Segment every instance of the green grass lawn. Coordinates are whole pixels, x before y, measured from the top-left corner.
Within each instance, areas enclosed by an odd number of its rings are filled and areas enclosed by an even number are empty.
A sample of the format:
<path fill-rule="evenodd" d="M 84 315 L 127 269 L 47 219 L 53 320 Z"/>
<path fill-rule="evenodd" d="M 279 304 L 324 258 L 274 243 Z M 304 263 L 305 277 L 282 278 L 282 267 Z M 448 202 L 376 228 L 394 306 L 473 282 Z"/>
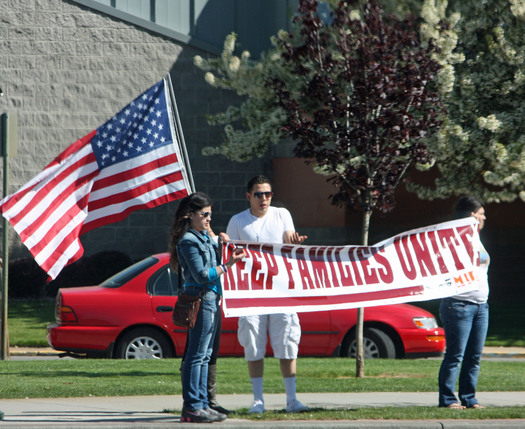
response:
<path fill-rule="evenodd" d="M 262 415 L 248 414 L 248 409 L 237 410 L 231 417 L 253 420 L 253 421 L 298 420 L 418 420 L 464 420 L 521 419 L 525 419 L 525 407 L 508 407 L 488 408 L 481 410 L 450 410 L 444 408 L 419 406 L 409 407 L 365 407 L 357 408 L 350 406 L 344 409 L 327 409 L 315 408 L 306 413 L 296 414 L 289 414 L 277 411 L 267 411 Z M 168 410 L 174 414 L 180 415 L 180 410 Z"/>
<path fill-rule="evenodd" d="M 145 360 L 67 359 L 62 360 L 0 361 L 2 380 L 0 387 L 0 397 L 4 399 L 19 398 L 155 395 L 181 395 L 181 388 L 179 367 L 181 359 Z M 297 394 L 306 392 L 436 392 L 440 359 L 395 360 L 377 359 L 365 361 L 365 378 L 355 378 L 355 360 L 342 358 L 300 358 L 298 363 Z M 494 407 L 481 410 L 451 410 L 425 406 L 411 407 L 365 407 L 357 408 L 350 405 L 344 409 L 313 409 L 306 413 L 290 415 L 282 411 L 270 411 L 261 416 L 247 415 L 248 408 L 240 408 L 231 417 L 256 420 L 294 420 L 419 419 L 500 419 L 525 418 L 525 407 Z M 525 360 L 518 359 L 505 361 L 483 361 L 478 386 L 478 391 L 525 391 Z M 220 394 L 250 394 L 251 388 L 246 362 L 243 358 L 221 358 L 218 362 L 217 386 Z M 267 358 L 265 362 L 265 393 L 284 393 L 278 359 Z M 164 410 L 179 415 L 181 410 Z"/>
<path fill-rule="evenodd" d="M 10 346 L 29 347 L 37 347 L 48 346 L 46 338 L 47 332 L 46 328 L 47 324 L 55 321 L 55 299 L 43 299 L 39 300 L 8 300 L 8 323 Z"/>
<path fill-rule="evenodd" d="M 1 384 L 0 397 L 4 399 L 17 398 L 157 395 L 181 395 L 181 389 L 179 368 L 181 359 L 147 360 L 66 359 L 62 360 L 0 361 Z M 440 359 L 394 360 L 365 360 L 365 378 L 355 378 L 355 360 L 342 358 L 300 358 L 298 365 L 297 392 L 415 392 L 436 392 Z M 270 411 L 261 416 L 247 415 L 248 408 L 240 408 L 232 417 L 255 420 L 305 420 L 408 419 L 500 419 L 525 418 L 525 407 L 505 407 L 462 411 L 442 409 L 435 407 L 352 407 L 350 403 L 348 409 L 314 409 L 307 413 L 292 415 L 277 411 Z M 35 301 L 11 300 L 9 304 L 9 324 L 10 342 L 12 346 L 46 346 L 46 325 L 54 320 L 54 300 Z M 525 359 L 503 361 L 483 361 L 478 386 L 478 391 L 525 391 Z M 487 343 L 491 345 L 524 345 L 518 305 L 502 308 L 491 306 L 491 328 Z M 220 358 L 217 377 L 219 394 L 252 393 L 245 360 L 241 358 Z M 265 363 L 265 393 L 282 393 L 283 389 L 278 360 L 269 357 Z M 165 410 L 177 414 L 181 410 Z M 427 308 L 435 314 L 437 308 Z"/>
<path fill-rule="evenodd" d="M 47 397 L 68 397 L 97 396 L 160 395 L 181 394 L 181 388 L 179 367 L 181 359 L 142 360 L 70 359 L 56 360 L 0 361 L 2 380 L 0 387 L 0 398 Z M 298 365 L 297 392 L 435 392 L 437 388 L 437 376 L 441 359 L 400 360 L 384 359 L 365 360 L 365 378 L 355 378 L 355 360 L 343 358 L 300 358 Z M 525 359 L 503 361 L 483 361 L 478 386 L 478 391 L 525 391 Z M 220 358 L 218 365 L 217 383 L 221 394 L 251 393 L 246 361 L 242 358 Z M 278 359 L 267 358 L 265 364 L 265 393 L 283 393 L 283 388 Z"/>

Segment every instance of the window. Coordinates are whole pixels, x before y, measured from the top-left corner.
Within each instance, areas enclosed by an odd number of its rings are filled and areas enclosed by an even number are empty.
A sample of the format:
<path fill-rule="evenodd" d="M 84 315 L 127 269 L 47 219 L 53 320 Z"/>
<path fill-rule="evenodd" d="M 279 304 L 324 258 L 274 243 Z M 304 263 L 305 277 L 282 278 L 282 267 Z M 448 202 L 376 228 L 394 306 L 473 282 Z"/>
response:
<path fill-rule="evenodd" d="M 101 287 L 113 288 L 117 288 L 121 286 L 137 276 L 144 271 L 158 262 L 158 259 L 153 257 L 149 257 L 145 259 L 136 263 L 111 277 L 102 283 Z"/>
<path fill-rule="evenodd" d="M 298 0 L 138 0 L 72 0 L 78 3 L 118 18 L 135 24 L 211 53 L 220 54 L 227 35 L 233 32 L 238 33 L 238 40 L 241 50 L 248 50 L 254 58 L 271 46 L 270 37 L 276 34 L 281 29 L 289 29 L 291 17 L 297 8 Z"/>
<path fill-rule="evenodd" d="M 167 265 L 161 269 L 151 278 L 150 284 L 148 288 L 148 292 L 152 295 L 157 296 L 172 296 L 177 295 L 178 285 L 178 277 L 176 273 L 171 269 L 169 265 Z"/>

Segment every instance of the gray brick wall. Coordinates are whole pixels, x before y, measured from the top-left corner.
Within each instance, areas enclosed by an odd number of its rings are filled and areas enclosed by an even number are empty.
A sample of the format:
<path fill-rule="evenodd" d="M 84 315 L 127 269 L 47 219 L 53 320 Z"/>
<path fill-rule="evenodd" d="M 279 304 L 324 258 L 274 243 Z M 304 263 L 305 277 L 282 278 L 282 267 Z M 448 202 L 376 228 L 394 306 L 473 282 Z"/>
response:
<path fill-rule="evenodd" d="M 17 156 L 9 159 L 10 185 L 8 193 L 14 192 L 38 173 L 61 152 L 75 141 L 102 124 L 138 95 L 171 72 L 183 129 L 197 190 L 209 193 L 214 200 L 214 227 L 217 231 L 224 230 L 230 216 L 243 206 L 244 185 L 254 172 L 272 173 L 265 169 L 271 164 L 260 159 L 246 164 L 233 163 L 218 157 L 202 157 L 201 150 L 204 146 L 221 142 L 221 130 L 207 125 L 204 115 L 221 109 L 235 100 L 232 95 L 212 89 L 204 82 L 202 72 L 193 66 L 193 56 L 207 54 L 170 39 L 65 0 L 0 0 L 0 84 L 5 94 L 0 100 L 0 112 L 17 113 L 19 123 Z M 135 259 L 167 250 L 168 233 L 176 203 L 171 203 L 151 210 L 135 212 L 124 221 L 92 231 L 80 237 L 87 256 L 103 250 L 122 250 Z M 11 259 L 29 255 L 12 229 L 9 234 Z"/>

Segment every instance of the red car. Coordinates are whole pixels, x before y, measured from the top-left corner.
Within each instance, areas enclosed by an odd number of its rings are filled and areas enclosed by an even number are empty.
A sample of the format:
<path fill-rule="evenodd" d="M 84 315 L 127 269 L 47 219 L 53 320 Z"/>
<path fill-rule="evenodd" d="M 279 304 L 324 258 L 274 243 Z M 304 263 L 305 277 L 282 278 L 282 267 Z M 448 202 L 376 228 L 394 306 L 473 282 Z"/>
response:
<path fill-rule="evenodd" d="M 151 256 L 118 273 L 98 286 L 79 287 L 60 289 L 57 296 L 56 313 L 56 323 L 48 325 L 48 343 L 55 349 L 74 356 L 79 356 L 135 359 L 176 357 L 182 355 L 186 338 L 186 330 L 172 324 L 171 317 L 177 290 L 177 275 L 169 267 L 169 255 L 165 253 Z M 364 312 L 364 353 L 366 358 L 399 358 L 440 356 L 445 347 L 444 331 L 437 324 L 432 314 L 425 310 L 408 304 L 368 307 Z M 357 309 L 299 313 L 302 331 L 299 356 L 355 356 L 355 344 L 354 335 L 357 316 Z M 236 335 L 238 318 L 223 318 L 220 354 L 224 356 L 242 356 L 243 352 Z"/>

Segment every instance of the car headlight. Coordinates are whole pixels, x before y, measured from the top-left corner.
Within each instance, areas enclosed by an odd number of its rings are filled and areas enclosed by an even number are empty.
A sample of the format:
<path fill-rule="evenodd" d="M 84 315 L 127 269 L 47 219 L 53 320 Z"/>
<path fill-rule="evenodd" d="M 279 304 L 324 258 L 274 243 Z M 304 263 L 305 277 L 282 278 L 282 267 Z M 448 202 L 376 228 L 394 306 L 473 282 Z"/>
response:
<path fill-rule="evenodd" d="M 436 319 L 432 317 L 433 318 L 427 317 L 417 317 L 412 319 L 415 325 L 419 328 L 426 329 L 434 329 L 438 327 L 438 325 Z"/>

